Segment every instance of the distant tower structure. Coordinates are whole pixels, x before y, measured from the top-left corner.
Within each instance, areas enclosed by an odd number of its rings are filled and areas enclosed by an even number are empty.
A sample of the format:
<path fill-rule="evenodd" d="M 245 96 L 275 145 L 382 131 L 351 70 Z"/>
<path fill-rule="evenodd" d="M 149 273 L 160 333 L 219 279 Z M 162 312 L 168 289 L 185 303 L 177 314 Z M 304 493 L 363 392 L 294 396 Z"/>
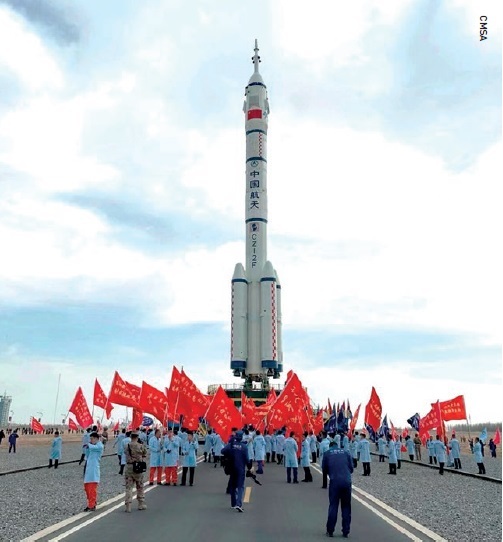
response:
<path fill-rule="evenodd" d="M 9 419 L 9 414 L 12 401 L 12 397 L 7 395 L 4 391 L 4 395 L 0 397 L 0 427 L 4 427 L 8 425 Z"/>

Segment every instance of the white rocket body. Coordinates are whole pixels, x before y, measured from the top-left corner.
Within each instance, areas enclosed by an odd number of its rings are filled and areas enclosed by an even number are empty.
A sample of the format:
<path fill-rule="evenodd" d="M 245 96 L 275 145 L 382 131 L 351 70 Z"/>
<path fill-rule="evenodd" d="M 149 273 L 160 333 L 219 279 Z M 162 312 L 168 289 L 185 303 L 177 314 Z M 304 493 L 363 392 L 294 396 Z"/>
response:
<path fill-rule="evenodd" d="M 241 376 L 252 381 L 266 381 L 268 376 L 279 378 L 282 367 L 280 288 L 275 270 L 267 258 L 267 136 L 269 106 L 266 87 L 259 72 L 259 61 L 257 41 L 255 40 L 254 71 L 245 90 L 245 100 L 243 109 L 245 114 L 246 148 L 246 183 L 245 210 L 246 238 L 246 271 L 240 263 L 236 265 L 232 281 L 231 352 L 231 368 L 236 376 Z"/>

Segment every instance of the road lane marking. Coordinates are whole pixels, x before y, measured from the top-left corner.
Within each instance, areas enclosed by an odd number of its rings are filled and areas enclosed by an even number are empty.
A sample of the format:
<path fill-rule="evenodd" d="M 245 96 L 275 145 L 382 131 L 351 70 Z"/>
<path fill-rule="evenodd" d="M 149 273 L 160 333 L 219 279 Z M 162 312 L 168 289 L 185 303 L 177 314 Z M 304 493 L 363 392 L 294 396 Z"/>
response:
<path fill-rule="evenodd" d="M 248 486 L 250 487 L 246 487 L 245 492 L 244 498 L 243 501 L 245 503 L 249 503 L 251 495 L 252 487 Z"/>
<path fill-rule="evenodd" d="M 436 542 L 447 542 L 447 540 L 431 530 L 386 504 L 372 495 L 357 487 L 353 484 L 352 486 L 355 491 L 401 521 L 407 524 L 411 527 L 425 535 Z M 353 494 L 354 498 L 366 506 L 389 523 L 402 532 L 403 528 L 382 514 L 376 509 Z M 318 465 L 313 465 L 314 470 L 322 474 L 322 472 Z M 419 540 L 421 539 L 415 538 L 413 540 Z M 408 533 L 412 536 L 415 536 L 411 533 Z"/>
<path fill-rule="evenodd" d="M 35 542 L 74 523 L 79 520 L 89 516 L 89 512 L 82 512 L 44 529 L 25 538 L 20 542 Z M 68 534 L 75 532 L 115 510 L 125 505 L 122 502 L 121 503 L 104 512 L 94 515 L 87 521 L 68 531 Z M 104 502 L 97 505 L 97 510 L 102 509 L 116 502 L 125 498 L 125 492 L 115 496 Z M 144 492 L 146 493 L 159 486 L 156 485 L 145 488 Z M 58 537 L 50 540 L 59 540 L 66 537 L 67 533 L 63 533 Z M 203 459 L 202 457 L 198 459 L 197 463 L 201 463 Z M 179 474 L 183 471 L 181 466 L 177 472 Z M 149 486 L 149 481 L 147 480 L 144 484 L 144 486 Z"/>

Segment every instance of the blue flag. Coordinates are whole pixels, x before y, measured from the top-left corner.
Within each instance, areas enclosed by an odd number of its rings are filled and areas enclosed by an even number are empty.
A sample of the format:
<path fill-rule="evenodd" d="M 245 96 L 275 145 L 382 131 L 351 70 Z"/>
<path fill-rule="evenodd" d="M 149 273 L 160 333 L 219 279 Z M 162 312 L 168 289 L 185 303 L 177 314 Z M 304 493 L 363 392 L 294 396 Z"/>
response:
<path fill-rule="evenodd" d="M 371 425 L 367 424 L 365 424 L 365 426 L 369 436 L 369 440 L 373 442 L 377 441 L 376 440 L 376 434 L 374 430 Z"/>
<path fill-rule="evenodd" d="M 154 421 L 151 417 L 145 416 L 144 415 L 142 422 L 142 426 L 143 426 L 147 427 L 152 425 Z"/>
<path fill-rule="evenodd" d="M 337 419 L 334 413 L 330 417 L 324 425 L 324 430 L 328 433 L 336 433 L 337 431 Z"/>
<path fill-rule="evenodd" d="M 406 420 L 408 424 L 417 431 L 419 431 L 420 423 L 420 417 L 418 413 L 415 413 L 413 416 Z"/>
<path fill-rule="evenodd" d="M 337 416 L 337 431 L 342 432 L 347 432 L 348 428 L 348 422 L 346 417 L 345 419 L 345 416 L 344 409 L 341 407 Z"/>
<path fill-rule="evenodd" d="M 385 416 L 379 429 L 378 428 L 377 436 L 379 437 L 383 437 L 387 438 L 389 434 L 389 428 L 387 420 L 387 415 L 385 415 Z"/>
<path fill-rule="evenodd" d="M 487 430 L 485 427 L 480 434 L 479 439 L 483 442 L 485 443 L 488 437 Z"/>

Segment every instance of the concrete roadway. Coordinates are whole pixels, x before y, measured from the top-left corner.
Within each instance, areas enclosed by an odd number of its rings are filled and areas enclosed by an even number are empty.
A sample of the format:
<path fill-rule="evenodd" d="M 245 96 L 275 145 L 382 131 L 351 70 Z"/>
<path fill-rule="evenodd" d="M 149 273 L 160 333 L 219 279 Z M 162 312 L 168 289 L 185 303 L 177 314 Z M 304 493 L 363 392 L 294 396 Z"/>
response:
<path fill-rule="evenodd" d="M 300 540 L 304 542 L 318 541 L 325 538 L 325 529 L 328 506 L 328 491 L 321 489 L 321 476 L 318 465 L 311 469 L 314 477 L 314 483 L 287 484 L 285 468 L 274 464 L 265 464 L 265 474 L 260 476 L 263 486 L 258 486 L 249 478 L 246 483 L 244 512 L 240 513 L 230 508 L 230 497 L 225 494 L 227 479 L 220 467 L 214 469 L 213 464 L 199 463 L 195 475 L 194 487 L 153 486 L 146 494 L 147 511 L 138 511 L 134 500 L 131 514 L 124 513 L 123 499 L 100 506 L 95 513 L 79 514 L 80 519 L 44 537 L 34 537 L 29 540 L 85 542 L 92 540 L 121 541 L 130 539 L 148 541 L 170 540 L 184 542 L 207 540 L 222 542 L 275 542 Z M 353 491 L 351 531 L 350 538 L 355 541 L 399 542 L 407 540 L 443 540 L 439 537 L 428 536 L 381 508 L 373 501 L 362 505 L 363 496 Z M 334 538 L 341 538 L 340 510 Z M 303 479 L 303 471 L 299 467 L 299 480 Z M 391 524 L 377 514 L 384 516 L 396 524 Z M 378 509 L 378 514 L 367 507 L 369 503 L 374 509 Z"/>

